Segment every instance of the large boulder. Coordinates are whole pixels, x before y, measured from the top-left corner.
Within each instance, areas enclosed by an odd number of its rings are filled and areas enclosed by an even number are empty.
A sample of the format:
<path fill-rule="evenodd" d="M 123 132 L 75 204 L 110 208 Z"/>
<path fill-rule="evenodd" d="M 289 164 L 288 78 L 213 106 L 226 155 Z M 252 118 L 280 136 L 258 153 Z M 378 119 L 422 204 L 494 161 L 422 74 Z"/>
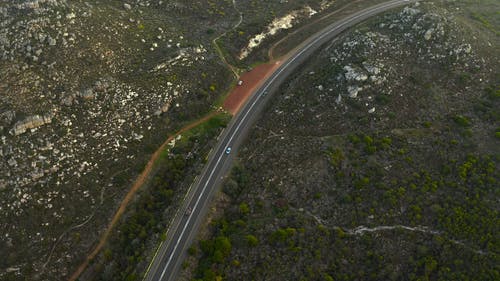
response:
<path fill-rule="evenodd" d="M 46 124 L 52 123 L 52 119 L 53 115 L 51 114 L 46 114 L 48 115 L 39 116 L 41 115 L 36 115 L 30 116 L 21 121 L 17 122 L 10 131 L 11 134 L 16 136 L 25 133 L 27 130 L 37 128 Z"/>

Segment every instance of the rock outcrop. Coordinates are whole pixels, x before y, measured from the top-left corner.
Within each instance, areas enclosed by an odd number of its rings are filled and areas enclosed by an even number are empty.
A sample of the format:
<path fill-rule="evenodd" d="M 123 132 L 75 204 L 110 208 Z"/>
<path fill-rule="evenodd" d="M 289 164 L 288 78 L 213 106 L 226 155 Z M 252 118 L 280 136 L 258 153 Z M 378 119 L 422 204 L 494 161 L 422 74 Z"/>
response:
<path fill-rule="evenodd" d="M 11 134 L 15 136 L 25 133 L 26 131 L 30 129 L 34 129 L 44 125 L 52 122 L 53 115 L 51 114 L 45 114 L 47 115 L 39 116 L 41 115 L 36 115 L 30 116 L 21 121 L 17 122 L 14 126 L 10 131 Z"/>

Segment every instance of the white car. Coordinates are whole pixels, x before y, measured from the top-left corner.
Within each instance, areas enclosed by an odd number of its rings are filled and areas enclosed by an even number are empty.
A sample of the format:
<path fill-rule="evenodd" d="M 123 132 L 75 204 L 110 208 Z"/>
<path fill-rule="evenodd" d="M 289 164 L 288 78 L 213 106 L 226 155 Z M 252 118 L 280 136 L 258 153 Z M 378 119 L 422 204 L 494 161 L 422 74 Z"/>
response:
<path fill-rule="evenodd" d="M 231 152 L 231 147 L 227 147 L 225 151 L 226 154 L 230 154 Z"/>

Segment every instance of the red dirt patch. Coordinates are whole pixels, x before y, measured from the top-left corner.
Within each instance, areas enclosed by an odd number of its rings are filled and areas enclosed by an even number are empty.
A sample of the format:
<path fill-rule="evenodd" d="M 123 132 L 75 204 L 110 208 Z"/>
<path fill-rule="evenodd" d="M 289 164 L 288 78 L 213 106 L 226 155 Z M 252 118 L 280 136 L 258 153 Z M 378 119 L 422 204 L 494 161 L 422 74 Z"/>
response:
<path fill-rule="evenodd" d="M 240 77 L 239 80 L 243 81 L 243 84 L 235 87 L 227 97 L 224 101 L 223 108 L 232 114 L 235 115 L 251 94 L 262 84 L 265 79 L 277 69 L 281 63 L 280 61 L 277 61 L 259 65 L 251 70 L 251 71 L 243 73 Z"/>

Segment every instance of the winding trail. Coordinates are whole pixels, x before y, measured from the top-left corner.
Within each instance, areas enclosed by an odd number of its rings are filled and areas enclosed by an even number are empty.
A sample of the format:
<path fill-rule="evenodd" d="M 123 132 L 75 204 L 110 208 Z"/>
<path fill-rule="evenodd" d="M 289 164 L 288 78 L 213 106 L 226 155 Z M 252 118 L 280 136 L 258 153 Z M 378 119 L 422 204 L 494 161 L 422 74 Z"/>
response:
<path fill-rule="evenodd" d="M 354 235 L 362 235 L 367 232 L 391 231 L 394 230 L 404 230 L 408 231 L 419 232 L 432 235 L 442 235 L 445 233 L 441 231 L 432 230 L 425 226 L 417 226 L 413 227 L 401 225 L 386 226 L 378 226 L 370 228 L 365 226 L 359 226 L 352 230 L 344 230 L 347 234 Z M 479 255 L 486 255 L 489 253 L 480 249 L 475 249 L 461 241 L 455 240 L 456 239 L 445 238 L 449 241 L 454 244 L 459 245 Z"/>
<path fill-rule="evenodd" d="M 236 0 L 232 1 L 234 9 L 238 14 L 239 12 L 239 20 L 232 28 L 227 30 L 212 40 L 212 42 L 219 56 L 222 61 L 232 72 L 235 78 L 236 79 L 240 78 L 239 77 L 238 69 L 229 63 L 228 62 L 221 49 L 217 42 L 219 39 L 223 37 L 228 33 L 234 30 L 240 26 L 243 20 L 243 13 L 238 9 L 236 4 Z"/>
<path fill-rule="evenodd" d="M 154 167 L 154 164 L 159 157 L 161 153 L 172 139 L 186 131 L 191 129 L 215 116 L 219 112 L 212 112 L 206 116 L 186 126 L 165 140 L 163 144 L 159 147 L 151 157 L 141 174 L 137 178 L 122 202 L 105 231 L 101 236 L 99 242 L 92 251 L 72 275 L 68 280 L 72 281 L 76 280 L 102 249 L 106 243 L 112 231 L 125 211 L 130 202 L 138 190 L 147 180 Z M 212 40 L 218 54 L 223 63 L 231 70 L 235 78 L 239 79 L 239 69 L 229 64 L 217 42 L 221 38 L 229 32 L 234 30 L 240 26 L 243 20 L 243 13 L 239 11 L 236 4 L 236 0 L 233 0 L 233 8 L 239 13 L 240 17 L 239 21 L 230 29 L 221 34 Z M 274 81 L 278 76 L 291 62 L 283 67 L 280 64 L 281 69 L 278 74 L 274 73 L 276 76 L 270 80 Z M 233 133 L 228 143 L 234 142 L 236 146 L 241 140 L 232 140 L 236 133 Z M 225 146 L 221 142 L 218 147 L 218 150 L 225 151 Z M 257 99 L 266 91 L 264 90 L 254 97 Z M 214 155 L 226 155 L 220 151 Z M 275 44 L 274 44 L 273 48 L 279 43 L 281 43 L 283 39 Z M 228 163 L 224 169 L 228 169 L 229 165 Z M 315 40 L 318 41 L 324 36 L 322 36 Z M 262 84 L 256 84 L 254 87 L 260 86 Z M 298 55 L 292 59 L 293 62 L 298 56 Z M 269 83 L 265 88 L 267 89 L 271 83 Z M 241 115 L 246 117 L 249 113 L 247 111 L 247 115 Z M 249 128 L 248 127 L 245 123 L 245 128 Z M 229 136 L 229 130 L 226 135 Z M 184 219 L 187 217 L 183 216 L 181 217 Z M 309 53 L 314 49 L 310 49 Z M 290 66 L 290 71 L 293 70 Z M 323 17 L 317 20 L 325 18 Z M 343 25 L 347 25 L 345 22 Z M 299 55 L 303 53 L 303 50 Z M 198 212 L 202 212 L 200 209 Z M 330 16 L 331 14 L 325 16 Z M 240 106 L 238 106 L 239 111 Z M 240 127 L 238 126 L 236 130 Z M 193 215 L 191 214 L 189 218 Z"/>
<path fill-rule="evenodd" d="M 219 113 L 217 112 L 212 112 L 206 116 L 188 125 L 166 139 L 160 147 L 153 154 L 142 172 L 135 181 L 131 188 L 121 203 L 119 207 L 105 231 L 101 236 L 98 244 L 88 256 L 85 259 L 71 276 L 68 280 L 71 281 L 75 281 L 80 276 L 90 263 L 102 249 L 106 243 L 112 231 L 123 214 L 136 193 L 145 182 L 152 171 L 155 163 L 161 153 L 172 140 L 180 134 L 193 128 L 208 120 Z M 233 0 L 233 6 L 239 15 L 239 21 L 230 29 L 221 34 L 212 40 L 212 42 L 221 60 L 232 72 L 236 80 L 240 77 L 236 68 L 228 63 L 224 55 L 217 42 L 220 38 L 224 36 L 229 32 L 234 30 L 240 26 L 243 20 L 243 13 L 239 11 L 236 4 L 236 0 Z M 44 265 L 44 267 L 49 263 L 52 254 L 58 243 L 68 232 L 84 225 L 95 215 L 93 214 L 83 223 L 72 227 L 67 230 L 61 235 L 56 243 L 53 247 Z"/>
<path fill-rule="evenodd" d="M 267 102 L 279 88 L 282 83 L 316 51 L 324 44 L 336 39 L 338 35 L 355 25 L 375 15 L 394 8 L 410 4 L 419 0 L 391 0 L 365 9 L 333 23 L 322 29 L 298 45 L 285 61 L 281 63 L 277 70 L 251 95 L 238 113 L 232 119 L 219 137 L 218 142 L 210 154 L 206 164 L 198 178 L 190 189 L 181 209 L 170 228 L 165 232 L 166 238 L 160 246 L 150 268 L 143 280 L 152 281 L 159 281 L 175 280 L 183 260 L 187 255 L 187 249 L 192 242 L 207 212 L 212 198 L 220 188 L 222 182 L 229 171 L 240 147 L 253 124 L 260 118 L 259 114 L 264 110 Z"/>
<path fill-rule="evenodd" d="M 136 193 L 147 180 L 153 169 L 155 164 L 162 152 L 173 139 L 179 135 L 205 122 L 219 113 L 220 112 L 211 112 L 206 116 L 187 125 L 166 139 L 163 143 L 153 154 L 142 172 L 137 178 L 129 191 L 121 203 L 119 207 L 105 231 L 101 236 L 98 244 L 71 276 L 68 280 L 75 281 L 87 267 L 92 260 L 96 257 L 108 240 L 109 236 L 123 214 Z"/>
<path fill-rule="evenodd" d="M 318 224 L 334 230 L 339 230 L 343 231 L 347 235 L 355 236 L 358 235 L 363 235 L 366 233 L 380 232 L 385 231 L 404 230 L 414 232 L 418 232 L 431 235 L 442 235 L 446 234 L 443 231 L 433 230 L 426 226 L 420 226 L 422 225 L 411 227 L 413 226 L 397 225 L 384 225 L 372 227 L 363 226 L 363 225 L 357 227 L 353 229 L 350 229 L 338 226 L 332 226 L 327 223 L 322 219 L 308 211 L 306 211 L 303 213 L 314 219 Z M 448 241 L 452 243 L 463 247 L 479 255 L 488 255 L 489 252 L 480 249 L 476 249 L 461 241 L 454 239 L 445 237 Z M 292 208 L 297 211 L 299 211 L 295 208 Z"/>

